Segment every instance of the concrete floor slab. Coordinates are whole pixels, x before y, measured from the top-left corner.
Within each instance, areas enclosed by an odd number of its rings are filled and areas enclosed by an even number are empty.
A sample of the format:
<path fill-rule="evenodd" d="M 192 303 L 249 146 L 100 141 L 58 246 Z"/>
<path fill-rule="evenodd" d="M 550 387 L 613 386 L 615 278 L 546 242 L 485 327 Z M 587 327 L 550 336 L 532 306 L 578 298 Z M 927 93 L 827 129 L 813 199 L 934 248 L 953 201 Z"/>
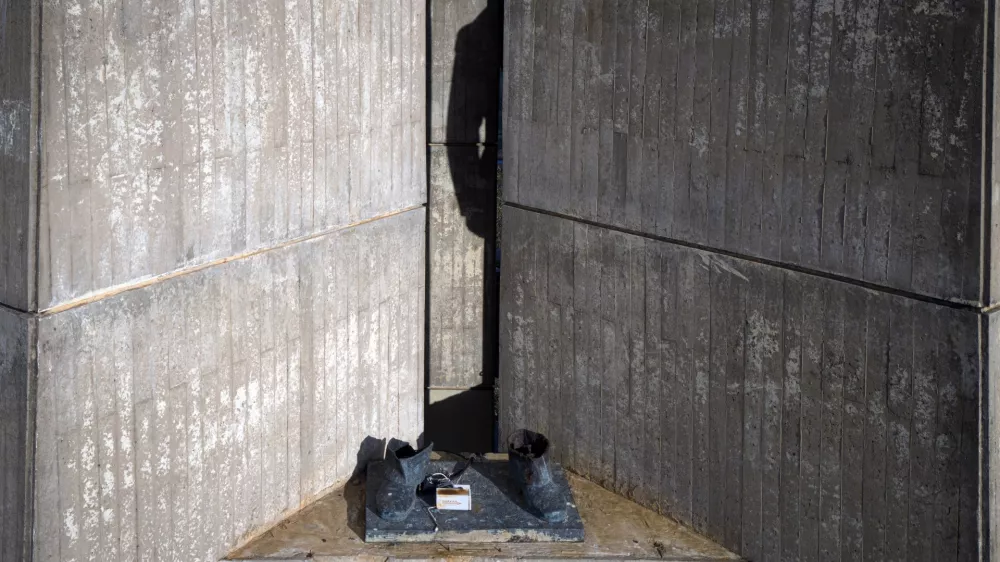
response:
<path fill-rule="evenodd" d="M 363 505 L 365 496 L 364 482 L 353 481 L 343 488 L 337 489 L 231 553 L 228 560 L 375 560 L 384 561 L 400 559 L 467 561 L 508 560 L 635 560 L 712 561 L 739 560 L 738 556 L 691 530 L 573 474 L 569 474 L 569 481 L 586 529 L 586 540 L 581 543 L 498 543 L 489 544 L 445 543 L 369 544 L 364 543 Z"/>

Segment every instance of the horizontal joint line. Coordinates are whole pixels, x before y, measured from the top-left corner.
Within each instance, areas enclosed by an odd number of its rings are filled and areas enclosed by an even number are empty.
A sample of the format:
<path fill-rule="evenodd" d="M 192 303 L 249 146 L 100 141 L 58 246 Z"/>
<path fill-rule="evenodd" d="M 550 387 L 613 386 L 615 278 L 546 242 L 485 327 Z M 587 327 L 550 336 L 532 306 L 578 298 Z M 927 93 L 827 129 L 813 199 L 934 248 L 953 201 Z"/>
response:
<path fill-rule="evenodd" d="M 505 206 L 554 217 L 648 239 L 667 243 L 692 249 L 777 268 L 844 283 L 879 292 L 956 309 L 979 313 L 987 313 L 999 307 L 1000 303 L 989 307 L 985 307 L 969 302 L 952 301 L 866 281 L 855 279 L 841 275 L 783 262 L 776 261 L 668 237 L 652 234 L 547 210 L 511 202 L 503 202 Z"/>
<path fill-rule="evenodd" d="M 428 142 L 428 146 L 433 147 L 494 147 L 499 146 L 495 143 L 480 143 L 458 142 Z"/>
<path fill-rule="evenodd" d="M 112 297 L 122 293 L 159 284 L 168 280 L 184 276 L 227 263 L 241 260 L 295 245 L 359 226 L 406 213 L 426 206 L 425 202 L 354 222 L 327 229 L 284 241 L 278 244 L 185 267 L 151 277 L 104 289 L 97 292 L 84 295 L 39 311 L 37 315 L 48 316 Z"/>

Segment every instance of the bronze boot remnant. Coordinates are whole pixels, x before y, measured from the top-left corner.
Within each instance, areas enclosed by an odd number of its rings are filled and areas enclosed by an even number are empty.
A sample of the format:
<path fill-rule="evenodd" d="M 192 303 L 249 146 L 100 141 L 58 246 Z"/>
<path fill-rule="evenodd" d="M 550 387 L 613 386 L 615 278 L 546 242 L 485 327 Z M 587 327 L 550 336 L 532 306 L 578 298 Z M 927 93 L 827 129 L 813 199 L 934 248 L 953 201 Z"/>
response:
<path fill-rule="evenodd" d="M 433 447 L 432 443 L 417 451 L 408 444 L 404 444 L 394 449 L 388 450 L 385 461 L 386 465 L 385 479 L 377 492 L 376 499 L 377 514 L 383 519 L 391 521 L 399 521 L 405 519 L 414 504 L 416 497 L 416 489 L 425 476 Z"/>
<path fill-rule="evenodd" d="M 551 449 L 549 441 L 544 435 L 525 429 L 514 431 L 508 441 L 509 467 L 511 476 L 523 495 L 527 505 L 548 522 L 555 523 L 564 521 L 567 517 L 567 510 L 563 496 L 554 484 L 548 458 Z"/>

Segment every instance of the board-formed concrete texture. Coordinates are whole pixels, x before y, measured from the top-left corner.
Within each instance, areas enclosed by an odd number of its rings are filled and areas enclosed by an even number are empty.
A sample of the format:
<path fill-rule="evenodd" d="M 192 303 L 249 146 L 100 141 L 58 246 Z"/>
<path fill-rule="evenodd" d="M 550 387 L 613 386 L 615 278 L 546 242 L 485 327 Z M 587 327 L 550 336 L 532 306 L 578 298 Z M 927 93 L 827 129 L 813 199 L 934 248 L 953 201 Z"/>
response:
<path fill-rule="evenodd" d="M 440 144 L 459 143 L 468 145 L 477 143 L 496 144 L 498 134 L 500 83 L 500 69 L 502 54 L 502 0 L 429 0 L 430 63 L 429 106 L 430 119 L 428 136 L 431 143 Z"/>
<path fill-rule="evenodd" d="M 520 427 L 537 428 L 553 440 L 557 459 L 569 469 L 690 525 L 750 560 L 979 560 L 981 314 L 867 289 L 855 285 L 508 207 L 505 219 L 501 341 L 501 426 L 505 432 Z"/>
<path fill-rule="evenodd" d="M 31 430 L 29 424 L 34 415 L 28 399 L 33 392 L 29 387 L 31 379 L 29 370 L 33 360 L 31 350 L 34 334 L 34 320 L 29 316 L 0 307 L 0 560 L 18 561 L 30 556 L 30 540 L 31 526 L 24 523 L 30 518 L 31 503 L 30 499 L 32 459 L 32 442 L 27 438 Z"/>
<path fill-rule="evenodd" d="M 23 326 L 0 317 L 4 408 L 1 413 L 3 560 L 75 560 L 215 560 L 238 542 L 353 474 L 365 437 L 417 439 L 421 434 L 426 266 L 426 4 L 423 0 L 208 2 L 34 0 L 3 5 L 0 124 L 0 304 L 25 314 Z M 32 540 L 17 543 L 19 528 Z"/>
<path fill-rule="evenodd" d="M 984 330 L 988 334 L 987 371 L 983 384 L 986 402 L 992 410 L 1000 401 L 1000 382 L 995 374 L 1000 372 L 1000 315 L 995 311 L 984 320 Z M 984 507 L 987 511 L 988 523 L 986 527 L 991 537 L 1000 536 L 1000 499 L 997 493 L 1000 488 L 1000 472 L 993 464 L 985 476 Z M 987 451 L 996 451 L 1000 442 L 1000 419 L 995 415 L 989 415 L 983 429 L 987 433 L 986 446 Z M 1000 557 L 1000 548 L 996 540 L 992 540 L 985 551 L 992 561 Z"/>
<path fill-rule="evenodd" d="M 39 222 L 39 308 L 44 309 L 93 292 L 187 266 L 271 246 L 295 238 L 425 202 L 425 12 L 425 1 L 273 1 L 264 2 L 154 1 L 150 2 L 47 0 L 41 12 L 40 97 L 41 177 Z"/>
<path fill-rule="evenodd" d="M 885 286 L 966 303 L 981 303 L 982 197 L 984 2 L 975 0 L 917 2 L 864 0 L 684 1 L 517 0 L 505 3 L 505 198 L 510 202 L 705 246 L 829 272 Z"/>
<path fill-rule="evenodd" d="M 496 223 L 496 147 L 456 146 L 431 146 L 429 158 L 430 165 L 428 238 L 430 267 L 429 336 L 429 381 L 432 388 L 469 388 L 482 385 L 490 388 L 495 377 L 496 303 L 495 245 Z"/>
<path fill-rule="evenodd" d="M 368 435 L 416 441 L 422 430 L 424 267 L 424 211 L 419 209 L 176 278 L 41 318 L 39 330 L 34 560 L 137 559 L 216 560 L 249 533 L 274 522 L 353 473 L 360 445 Z"/>
<path fill-rule="evenodd" d="M 774 1 L 516 0 L 505 4 L 504 245 L 501 291 L 501 425 L 504 431 L 527 424 L 552 433 L 567 466 L 691 524 L 749 559 L 980 560 L 996 556 L 996 427 L 992 383 L 997 345 L 987 335 L 987 314 L 1000 293 L 998 225 L 993 166 L 996 156 L 995 16 L 987 2 L 782 0 Z"/>
<path fill-rule="evenodd" d="M 34 56 L 31 56 L 32 36 L 36 28 L 33 2 L 14 2 L 3 4 L 3 16 L 0 20 L 0 66 L 3 70 L 0 74 L 0 303 L 19 310 L 29 310 L 33 296 L 32 275 L 33 260 L 30 256 L 29 248 L 34 238 L 31 225 L 33 193 L 38 188 L 31 172 L 36 155 L 32 117 L 34 113 L 32 105 L 35 90 L 32 78 Z"/>
<path fill-rule="evenodd" d="M 497 362 L 497 282 L 496 269 L 497 151 L 502 43 L 502 0 L 429 0 L 428 5 L 429 58 L 428 73 L 429 124 L 428 265 L 428 415 L 427 436 L 445 450 L 485 452 L 493 448 L 492 394 Z M 455 414 L 474 411 L 460 430 L 455 430 Z"/>

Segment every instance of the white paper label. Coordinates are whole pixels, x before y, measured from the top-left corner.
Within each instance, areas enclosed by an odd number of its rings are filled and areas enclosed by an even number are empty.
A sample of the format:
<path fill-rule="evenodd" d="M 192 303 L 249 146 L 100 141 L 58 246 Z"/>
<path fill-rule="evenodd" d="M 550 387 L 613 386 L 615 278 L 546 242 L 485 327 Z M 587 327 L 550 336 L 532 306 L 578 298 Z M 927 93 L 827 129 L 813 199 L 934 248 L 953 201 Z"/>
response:
<path fill-rule="evenodd" d="M 459 484 L 454 488 L 440 488 L 436 490 L 436 506 L 438 510 L 471 510 L 471 494 L 470 485 L 463 485 Z"/>

